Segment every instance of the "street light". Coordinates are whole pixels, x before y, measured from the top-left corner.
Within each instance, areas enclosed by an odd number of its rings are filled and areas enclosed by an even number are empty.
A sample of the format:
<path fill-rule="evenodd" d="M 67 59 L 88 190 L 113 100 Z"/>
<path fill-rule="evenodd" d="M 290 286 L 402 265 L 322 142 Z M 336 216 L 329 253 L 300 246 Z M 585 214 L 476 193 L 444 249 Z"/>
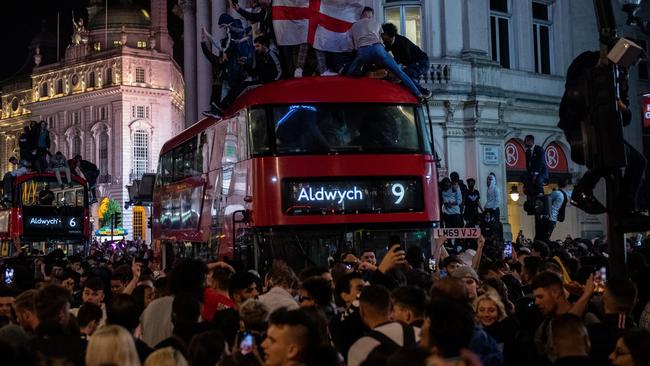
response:
<path fill-rule="evenodd" d="M 518 185 L 512 185 L 511 190 L 511 191 L 509 194 L 511 199 L 515 202 L 517 202 L 519 199 Z"/>

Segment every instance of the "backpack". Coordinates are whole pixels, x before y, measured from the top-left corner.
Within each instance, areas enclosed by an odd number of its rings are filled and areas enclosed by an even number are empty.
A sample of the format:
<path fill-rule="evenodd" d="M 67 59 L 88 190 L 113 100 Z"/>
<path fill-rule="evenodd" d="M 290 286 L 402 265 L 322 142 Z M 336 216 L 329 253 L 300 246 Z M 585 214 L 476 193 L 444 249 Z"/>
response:
<path fill-rule="evenodd" d="M 564 222 L 565 218 L 565 212 L 568 200 L 568 196 L 567 195 L 564 191 L 560 189 L 559 191 L 561 192 L 564 198 L 563 203 L 559 210 L 557 217 L 557 221 L 560 222 Z"/>
<path fill-rule="evenodd" d="M 371 330 L 365 334 L 370 337 L 380 342 L 380 344 L 385 344 L 394 345 L 401 348 L 402 347 L 414 346 L 416 343 L 415 331 L 413 327 L 409 325 L 402 323 L 398 323 L 402 326 L 403 336 L 403 345 L 401 346 L 394 341 L 394 340 L 387 336 L 385 334 L 375 330 Z"/>

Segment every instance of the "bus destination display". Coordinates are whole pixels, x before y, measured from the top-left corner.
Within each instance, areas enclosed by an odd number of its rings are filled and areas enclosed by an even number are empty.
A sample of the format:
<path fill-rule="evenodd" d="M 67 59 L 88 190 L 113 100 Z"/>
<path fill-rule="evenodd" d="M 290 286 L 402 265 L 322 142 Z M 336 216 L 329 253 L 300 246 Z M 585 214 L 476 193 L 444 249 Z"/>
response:
<path fill-rule="evenodd" d="M 51 233 L 64 231 L 65 232 L 73 234 L 82 232 L 83 226 L 82 228 L 83 222 L 81 217 L 67 216 L 57 216 L 36 215 L 32 216 L 25 216 L 23 220 L 25 230 L 30 230 L 38 232 L 47 232 Z"/>
<path fill-rule="evenodd" d="M 422 211 L 423 206 L 421 182 L 418 178 L 406 179 L 402 178 L 394 179 L 381 178 L 368 180 L 323 181 L 289 180 L 283 180 L 283 212 L 288 215 L 344 214 L 368 213 L 405 212 Z"/>

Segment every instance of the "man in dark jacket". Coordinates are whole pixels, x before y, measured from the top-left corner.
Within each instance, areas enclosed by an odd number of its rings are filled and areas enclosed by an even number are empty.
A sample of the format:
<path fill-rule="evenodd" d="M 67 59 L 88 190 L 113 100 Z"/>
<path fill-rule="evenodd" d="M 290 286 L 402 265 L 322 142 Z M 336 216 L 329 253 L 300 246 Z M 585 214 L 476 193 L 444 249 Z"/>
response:
<path fill-rule="evenodd" d="M 544 189 L 544 185 L 548 180 L 548 174 L 545 157 L 544 149 L 540 146 L 535 144 L 535 138 L 531 135 L 527 135 L 524 142 L 526 149 L 526 167 L 528 175 L 528 178 L 532 184 L 532 188 L 534 188 L 534 192 L 527 193 L 527 195 L 536 196 L 543 193 Z"/>
<path fill-rule="evenodd" d="M 597 65 L 600 56 L 599 52 L 591 51 L 586 51 L 574 59 L 568 69 L 565 90 L 560 106 L 560 120 L 558 125 L 564 132 L 569 143 L 573 146 L 582 144 L 582 137 L 581 125 L 582 121 L 589 117 L 589 108 L 582 91 L 588 81 L 590 71 Z M 628 142 L 624 142 L 627 165 L 623 178 L 618 199 L 619 207 L 609 208 L 611 210 L 619 211 L 624 217 L 623 221 L 633 224 L 638 223 L 647 226 L 648 222 L 647 217 L 636 213 L 637 198 L 647 163 L 646 158 L 632 146 Z M 593 189 L 603 176 L 609 173 L 603 169 L 595 168 L 587 171 L 574 188 L 571 198 L 571 203 L 589 214 L 600 214 L 608 211 L 594 196 Z M 619 68 L 620 74 L 619 80 L 620 98 L 617 103 L 623 125 L 627 126 L 631 122 L 632 114 L 629 108 L 627 74 L 626 70 Z M 581 149 L 572 149 L 572 159 L 579 164 L 585 164 L 585 157 L 579 153 Z"/>
<path fill-rule="evenodd" d="M 37 315 L 39 322 L 33 339 L 28 342 L 27 347 L 30 351 L 30 355 L 34 358 L 34 364 L 64 364 L 83 365 L 86 342 L 79 334 L 72 333 L 69 321 L 70 317 L 69 311 L 71 300 L 70 293 L 62 287 L 54 285 L 47 285 L 37 293 L 35 302 Z"/>
<path fill-rule="evenodd" d="M 229 92 L 218 105 L 219 112 L 221 112 L 234 102 L 237 97 L 247 88 L 280 80 L 282 76 L 282 66 L 280 62 L 279 57 L 276 51 L 270 47 L 270 39 L 263 35 L 257 37 L 254 42 L 256 57 L 256 66 L 253 73 L 255 80 L 245 81 L 235 87 L 232 87 Z"/>
<path fill-rule="evenodd" d="M 392 53 L 396 62 L 404 67 L 404 71 L 413 81 L 424 94 L 426 89 L 419 85 L 418 80 L 426 75 L 430 68 L 430 63 L 427 54 L 407 38 L 398 34 L 396 26 L 390 22 L 382 25 L 383 32 L 382 37 L 386 51 Z"/>
<path fill-rule="evenodd" d="M 30 143 L 30 130 L 29 126 L 24 126 L 23 131 L 19 138 L 19 148 L 20 158 L 22 165 L 31 160 L 31 153 L 34 148 Z"/>
<path fill-rule="evenodd" d="M 90 204 L 97 202 L 96 189 L 96 182 L 98 177 L 100 173 L 96 165 L 88 161 L 82 159 L 81 155 L 78 154 L 72 159 L 68 161 L 71 172 L 78 175 L 82 177 L 87 181 L 89 190 L 91 195 L 90 200 Z"/>

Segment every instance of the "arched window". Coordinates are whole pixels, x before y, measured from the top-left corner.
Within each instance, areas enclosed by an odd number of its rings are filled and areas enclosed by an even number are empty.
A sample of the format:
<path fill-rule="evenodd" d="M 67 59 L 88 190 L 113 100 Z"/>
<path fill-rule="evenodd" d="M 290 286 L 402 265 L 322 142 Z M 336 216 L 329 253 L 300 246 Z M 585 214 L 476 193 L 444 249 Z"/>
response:
<path fill-rule="evenodd" d="M 77 134 L 73 137 L 72 142 L 72 157 L 76 156 L 81 154 L 82 146 L 82 141 L 81 137 Z"/>
<path fill-rule="evenodd" d="M 96 85 L 96 81 L 95 74 L 94 72 L 90 72 L 88 76 L 88 87 L 90 88 L 94 88 Z"/>
<path fill-rule="evenodd" d="M 149 141 L 149 135 L 146 130 L 138 129 L 133 134 L 133 172 L 134 176 L 133 179 L 140 179 L 142 175 L 148 171 L 148 163 Z"/>
<path fill-rule="evenodd" d="M 110 67 L 106 69 L 105 82 L 106 85 L 110 85 L 113 83 L 112 78 L 112 67 L 111 69 Z"/>
<path fill-rule="evenodd" d="M 45 81 L 41 86 L 41 92 L 40 96 L 43 97 L 47 97 L 48 95 L 49 90 L 47 81 L 46 83 Z"/>
<path fill-rule="evenodd" d="M 99 148 L 99 169 L 101 175 L 105 175 L 110 174 L 108 170 L 109 169 L 108 158 L 109 138 L 108 133 L 106 129 L 102 129 L 99 134 L 99 144 L 98 142 Z"/>

